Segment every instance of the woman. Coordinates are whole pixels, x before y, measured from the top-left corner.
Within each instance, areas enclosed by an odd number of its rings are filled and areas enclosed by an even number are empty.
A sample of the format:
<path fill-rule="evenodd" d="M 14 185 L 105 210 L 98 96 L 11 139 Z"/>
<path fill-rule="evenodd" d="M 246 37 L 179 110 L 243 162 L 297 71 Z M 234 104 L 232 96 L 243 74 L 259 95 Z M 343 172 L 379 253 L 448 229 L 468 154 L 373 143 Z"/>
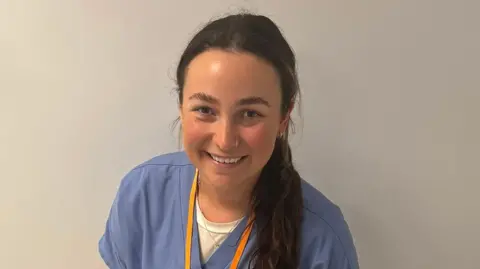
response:
<path fill-rule="evenodd" d="M 274 22 L 263 16 L 247 14 L 236 14 L 212 21 L 194 36 L 181 57 L 177 71 L 179 112 L 185 151 L 158 156 L 136 167 L 123 179 L 109 215 L 105 232 L 99 243 L 100 254 L 110 269 L 247 268 L 358 269 L 358 261 L 351 235 L 339 208 L 301 178 L 293 166 L 288 140 L 290 117 L 299 89 L 294 54 Z"/>

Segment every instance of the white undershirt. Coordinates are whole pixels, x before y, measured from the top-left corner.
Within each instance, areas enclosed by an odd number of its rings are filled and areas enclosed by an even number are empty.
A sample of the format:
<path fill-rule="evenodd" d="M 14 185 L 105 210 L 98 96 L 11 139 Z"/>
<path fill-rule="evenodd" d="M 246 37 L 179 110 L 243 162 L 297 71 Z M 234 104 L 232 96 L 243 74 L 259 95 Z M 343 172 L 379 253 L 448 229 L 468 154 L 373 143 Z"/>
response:
<path fill-rule="evenodd" d="M 201 260 L 204 264 L 208 259 L 216 250 L 216 245 L 220 246 L 225 240 L 228 236 L 235 228 L 241 220 L 225 223 L 218 223 L 212 222 L 206 219 L 203 214 L 198 204 L 198 200 L 197 199 L 196 208 L 196 212 L 198 228 L 199 236 L 199 241 L 201 256 Z"/>

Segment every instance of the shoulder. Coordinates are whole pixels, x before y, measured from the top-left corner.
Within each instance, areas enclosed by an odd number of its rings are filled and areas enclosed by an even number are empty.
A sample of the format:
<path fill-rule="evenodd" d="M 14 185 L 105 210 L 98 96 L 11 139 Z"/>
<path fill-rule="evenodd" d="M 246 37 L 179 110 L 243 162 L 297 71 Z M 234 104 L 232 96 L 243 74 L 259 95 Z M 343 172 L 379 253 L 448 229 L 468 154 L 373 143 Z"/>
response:
<path fill-rule="evenodd" d="M 340 208 L 317 189 L 307 182 L 303 180 L 302 187 L 304 208 L 303 211 L 302 236 L 302 263 L 308 264 L 307 268 L 358 269 L 358 260 L 355 247 L 351 233 L 347 223 Z M 324 266 L 328 264 L 328 267 L 323 267 L 319 265 Z"/>
<path fill-rule="evenodd" d="M 164 219 L 171 217 L 173 211 L 177 210 L 175 202 L 180 200 L 182 186 L 190 184 L 187 180 L 194 171 L 193 166 L 184 152 L 177 152 L 157 156 L 134 167 L 122 179 L 108 216 L 104 233 L 99 241 L 99 250 L 103 258 L 110 268 L 127 268 L 136 267 L 140 262 L 140 253 L 144 247 L 149 248 L 144 241 L 144 235 L 162 226 Z M 176 228 L 180 225 L 176 223 Z"/>
<path fill-rule="evenodd" d="M 165 184 L 170 182 L 179 178 L 179 173 L 184 169 L 190 169 L 193 167 L 187 156 L 184 152 L 174 152 L 156 156 L 136 166 L 128 172 L 121 182 L 120 187 L 120 191 L 127 192 L 134 192 L 139 191 L 150 186 L 150 184 Z"/>
<path fill-rule="evenodd" d="M 171 168 L 179 168 L 192 165 L 188 157 L 184 151 L 168 153 L 156 156 L 140 164 L 133 168 L 133 170 L 154 170 L 160 168 L 166 169 Z"/>
<path fill-rule="evenodd" d="M 158 210 L 165 202 L 170 200 L 179 195 L 181 184 L 186 184 L 182 179 L 189 180 L 192 176 L 195 169 L 184 152 L 175 152 L 157 156 L 138 165 L 131 170 L 122 180 L 119 187 L 115 201 L 121 208 L 126 216 L 141 219 L 140 214 L 149 214 L 151 210 Z M 138 228 L 142 226 L 141 223 L 137 223 Z"/>
<path fill-rule="evenodd" d="M 150 227 L 156 223 L 151 223 L 156 220 L 160 221 L 165 217 L 166 209 L 172 205 L 172 201 L 178 200 L 182 193 L 181 188 L 191 184 L 195 169 L 184 152 L 176 152 L 157 156 L 134 167 L 122 180 L 113 205 L 117 210 L 117 214 L 119 218 L 125 218 L 124 222 L 129 224 L 129 227 L 134 227 L 142 232 L 145 226 Z"/>
<path fill-rule="evenodd" d="M 177 194 L 174 190 L 179 187 L 183 178 L 189 173 L 193 173 L 194 169 L 187 156 L 184 152 L 175 152 L 156 156 L 136 166 L 127 173 L 122 179 L 112 206 L 118 209 L 117 213 L 132 214 L 141 214 L 146 212 L 142 210 L 135 210 L 147 203 L 152 203 L 154 200 L 148 200 L 149 196 L 154 197 L 162 197 Z M 129 214 L 128 217 L 136 217 Z"/>

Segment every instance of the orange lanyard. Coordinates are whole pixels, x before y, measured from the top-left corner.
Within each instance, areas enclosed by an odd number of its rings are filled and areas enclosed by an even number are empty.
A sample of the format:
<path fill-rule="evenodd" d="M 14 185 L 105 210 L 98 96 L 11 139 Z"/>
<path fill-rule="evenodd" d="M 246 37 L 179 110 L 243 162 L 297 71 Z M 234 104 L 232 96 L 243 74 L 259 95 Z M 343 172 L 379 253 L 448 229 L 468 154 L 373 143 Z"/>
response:
<path fill-rule="evenodd" d="M 193 224 L 193 219 L 197 188 L 198 172 L 197 168 L 195 175 L 190 194 L 187 224 L 186 238 L 185 249 L 185 269 L 191 269 L 191 248 L 192 244 Z M 242 235 L 239 245 L 236 250 L 234 257 L 231 264 L 230 269 L 236 269 L 246 245 L 252 229 L 252 225 L 249 225 L 253 218 L 253 214 L 252 214 L 247 225 L 248 225 Z"/>

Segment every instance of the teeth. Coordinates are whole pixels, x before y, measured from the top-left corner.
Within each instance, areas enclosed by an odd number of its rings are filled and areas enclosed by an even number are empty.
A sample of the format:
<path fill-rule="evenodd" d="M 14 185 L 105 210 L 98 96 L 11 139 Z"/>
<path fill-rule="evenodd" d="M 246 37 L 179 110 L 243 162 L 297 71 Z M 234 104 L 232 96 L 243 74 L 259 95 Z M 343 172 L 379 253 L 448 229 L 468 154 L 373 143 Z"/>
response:
<path fill-rule="evenodd" d="M 213 155 L 210 156 L 216 161 L 220 163 L 232 164 L 238 162 L 241 158 L 242 157 L 238 158 L 223 158 Z"/>

